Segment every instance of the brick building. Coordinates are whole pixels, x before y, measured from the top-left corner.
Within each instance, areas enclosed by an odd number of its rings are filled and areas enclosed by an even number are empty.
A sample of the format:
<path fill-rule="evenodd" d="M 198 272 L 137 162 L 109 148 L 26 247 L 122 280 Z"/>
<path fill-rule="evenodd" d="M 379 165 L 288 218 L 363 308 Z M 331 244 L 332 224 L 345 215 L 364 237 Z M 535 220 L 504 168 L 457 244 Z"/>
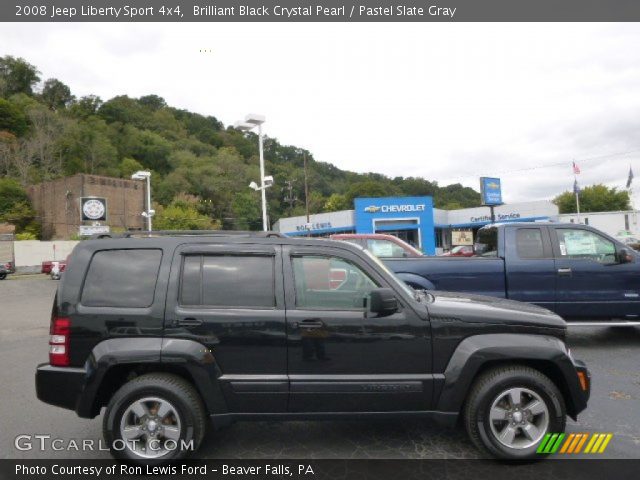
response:
<path fill-rule="evenodd" d="M 85 174 L 78 174 L 73 176 L 56 179 L 27 187 L 27 193 L 42 223 L 42 239 L 67 239 L 79 234 L 81 225 L 106 225 L 113 229 L 144 229 L 144 218 L 140 215 L 145 209 L 145 182 L 141 181 Z M 104 221 L 96 221 L 82 220 L 81 199 L 87 197 L 105 198 L 106 202 L 106 217 Z"/>

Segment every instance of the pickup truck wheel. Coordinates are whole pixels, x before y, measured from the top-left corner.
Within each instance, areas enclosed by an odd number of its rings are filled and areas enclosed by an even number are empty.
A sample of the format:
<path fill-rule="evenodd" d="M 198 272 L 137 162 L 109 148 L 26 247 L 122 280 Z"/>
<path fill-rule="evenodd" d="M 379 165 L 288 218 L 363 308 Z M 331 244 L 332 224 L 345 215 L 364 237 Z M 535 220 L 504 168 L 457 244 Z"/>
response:
<path fill-rule="evenodd" d="M 4 280 L 5 279 L 7 275 L 6 272 L 1 272 L 0 275 L 0 280 Z"/>
<path fill-rule="evenodd" d="M 162 463 L 183 458 L 192 450 L 197 450 L 204 436 L 206 428 L 206 417 L 204 408 L 197 392 L 190 383 L 175 375 L 162 373 L 142 375 L 123 385 L 114 395 L 108 405 L 103 420 L 103 434 L 113 456 L 120 459 L 134 460 L 143 463 Z M 188 444 L 187 449 L 181 447 Z"/>
<path fill-rule="evenodd" d="M 464 418 L 467 431 L 474 444 L 479 448 L 488 452 L 493 456 L 503 459 L 518 459 L 535 458 L 537 448 L 546 433 L 564 433 L 566 421 L 566 411 L 563 397 L 553 382 L 542 373 L 532 368 L 521 366 L 506 366 L 496 368 L 484 373 L 475 383 L 472 388 L 465 406 Z"/>

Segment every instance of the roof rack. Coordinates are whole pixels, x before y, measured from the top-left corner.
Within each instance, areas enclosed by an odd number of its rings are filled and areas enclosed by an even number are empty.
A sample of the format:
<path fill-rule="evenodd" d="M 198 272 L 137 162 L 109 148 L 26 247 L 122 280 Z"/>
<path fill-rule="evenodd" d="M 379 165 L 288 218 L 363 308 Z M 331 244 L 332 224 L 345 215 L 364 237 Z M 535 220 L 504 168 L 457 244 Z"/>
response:
<path fill-rule="evenodd" d="M 91 239 L 122 238 L 172 236 L 210 236 L 223 237 L 227 236 L 246 237 L 275 238 L 285 238 L 283 234 L 271 231 L 241 231 L 219 230 L 166 230 L 154 231 L 131 230 L 121 233 L 103 233 L 91 235 Z"/>

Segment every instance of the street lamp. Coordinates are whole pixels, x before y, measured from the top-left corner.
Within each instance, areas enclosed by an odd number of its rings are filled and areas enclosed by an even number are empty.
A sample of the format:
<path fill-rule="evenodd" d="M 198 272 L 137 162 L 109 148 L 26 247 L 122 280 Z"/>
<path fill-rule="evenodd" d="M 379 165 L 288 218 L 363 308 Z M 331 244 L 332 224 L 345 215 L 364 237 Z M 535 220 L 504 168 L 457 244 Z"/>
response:
<path fill-rule="evenodd" d="M 147 230 L 152 232 L 152 216 L 156 213 L 151 207 L 151 188 L 150 183 L 151 171 L 137 171 L 130 177 L 134 180 L 146 180 L 146 189 L 147 197 L 146 201 L 147 209 L 146 211 L 142 212 L 142 216 L 147 219 Z"/>
<path fill-rule="evenodd" d="M 266 195 L 266 188 L 273 186 L 273 177 L 269 176 L 265 178 L 263 148 L 262 125 L 265 121 L 265 115 L 250 114 L 245 117 L 244 122 L 236 122 L 234 127 L 242 131 L 249 131 L 258 126 L 260 170 L 260 185 L 258 185 L 254 182 L 251 181 L 250 188 L 261 192 L 263 230 L 268 231 L 268 229 Z"/>

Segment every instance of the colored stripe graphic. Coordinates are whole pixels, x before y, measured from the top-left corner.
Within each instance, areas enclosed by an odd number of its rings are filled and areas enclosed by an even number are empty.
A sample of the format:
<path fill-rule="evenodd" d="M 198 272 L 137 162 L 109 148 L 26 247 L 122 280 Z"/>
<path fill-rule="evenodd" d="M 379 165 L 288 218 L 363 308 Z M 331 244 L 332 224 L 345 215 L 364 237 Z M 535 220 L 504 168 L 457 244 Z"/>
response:
<path fill-rule="evenodd" d="M 536 453 L 551 454 L 556 452 L 560 446 L 565 436 L 565 433 L 559 434 L 556 433 L 552 434 L 546 434 L 538 448 Z"/>
<path fill-rule="evenodd" d="M 536 452 L 540 454 L 551 454 L 555 453 L 566 454 L 592 453 L 599 454 L 603 453 L 606 449 L 613 436 L 611 433 L 595 433 L 590 435 L 589 433 L 572 433 L 567 435 L 555 433 L 547 433 L 537 448 Z M 586 443 L 586 449 L 582 449 Z"/>

